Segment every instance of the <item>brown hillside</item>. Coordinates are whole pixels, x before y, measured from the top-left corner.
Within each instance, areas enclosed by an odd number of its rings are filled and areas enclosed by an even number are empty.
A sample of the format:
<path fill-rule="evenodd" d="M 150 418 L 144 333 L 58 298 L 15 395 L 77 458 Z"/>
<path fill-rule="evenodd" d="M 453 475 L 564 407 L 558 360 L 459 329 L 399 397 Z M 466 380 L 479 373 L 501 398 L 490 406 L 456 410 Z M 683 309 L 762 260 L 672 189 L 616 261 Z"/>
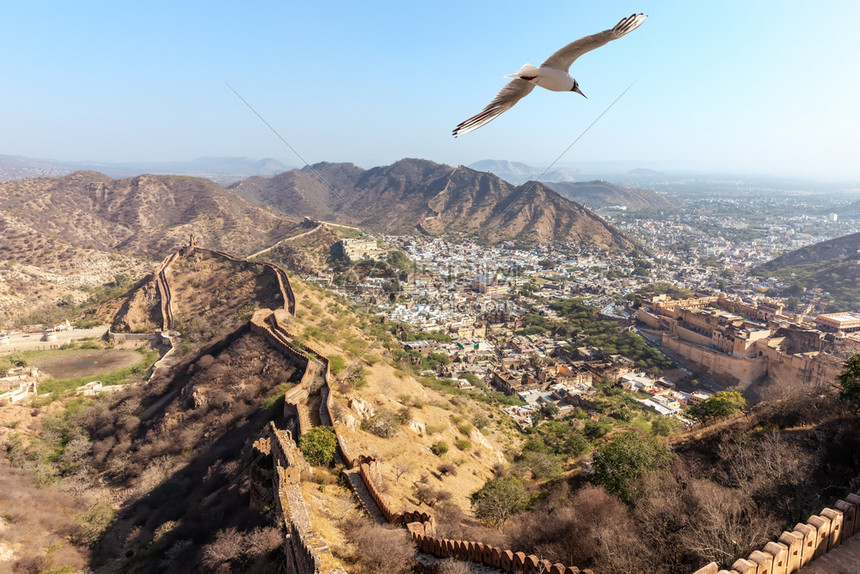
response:
<path fill-rule="evenodd" d="M 484 234 L 489 224 L 491 240 L 520 239 L 535 241 L 584 241 L 606 248 L 630 248 L 634 243 L 594 214 L 540 184 L 529 183 L 516 187 L 492 174 L 473 170 L 462 166 L 455 168 L 419 159 L 404 159 L 393 164 L 364 171 L 350 164 L 319 164 L 313 167 L 334 190 L 335 194 L 309 170 L 293 171 L 271 178 L 251 178 L 231 187 L 240 196 L 270 205 L 293 217 L 304 216 L 363 226 L 378 232 L 398 234 L 420 232 L 436 235 L 453 235 Z"/>
<path fill-rule="evenodd" d="M 0 278 L 0 320 L 12 324 L 22 316 L 34 313 L 59 319 L 74 318 L 55 312 L 58 305 L 67 309 L 88 299 L 92 290 L 112 281 L 118 276 L 136 279 L 152 271 L 155 259 L 187 242 L 188 236 L 193 235 L 212 246 L 247 255 L 280 239 L 299 224 L 238 198 L 216 184 L 200 178 L 146 175 L 125 179 L 112 179 L 96 172 L 80 171 L 63 177 L 27 179 L 0 182 Z"/>
<path fill-rule="evenodd" d="M 132 178 L 115 180 L 96 172 L 80 171 L 64 177 L 31 179 L 0 182 L 0 209 L 16 226 L 36 230 L 47 238 L 99 250 L 116 250 L 154 257 L 160 256 L 178 247 L 192 234 L 214 246 L 243 253 L 256 245 L 262 245 L 279 237 L 287 226 L 294 224 L 233 196 L 211 181 L 192 177 L 143 175 Z"/>

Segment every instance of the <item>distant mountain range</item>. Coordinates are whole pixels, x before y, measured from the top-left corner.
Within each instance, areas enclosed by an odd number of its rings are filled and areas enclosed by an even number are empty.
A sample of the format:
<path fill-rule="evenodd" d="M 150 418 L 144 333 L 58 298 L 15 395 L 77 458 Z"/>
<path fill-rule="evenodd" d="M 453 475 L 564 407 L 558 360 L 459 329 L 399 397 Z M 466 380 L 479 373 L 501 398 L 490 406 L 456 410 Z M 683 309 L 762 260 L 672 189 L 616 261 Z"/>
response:
<path fill-rule="evenodd" d="M 528 165 L 523 163 L 504 160 L 481 160 L 467 166 L 477 171 L 483 171 L 492 173 L 506 181 L 518 185 L 536 179 L 543 175 L 540 180 L 544 182 L 571 182 L 576 180 L 578 176 L 584 173 L 580 170 L 570 169 L 554 169 L 544 174 L 545 169 Z"/>
<path fill-rule="evenodd" d="M 552 170 L 544 174 L 545 168 L 534 167 L 523 163 L 500 160 L 481 160 L 468 166 L 478 171 L 486 171 L 494 174 L 504 180 L 517 185 L 540 178 L 541 182 L 566 198 L 594 209 L 599 209 L 617 206 L 632 210 L 638 210 L 650 208 L 666 208 L 679 205 L 677 201 L 672 201 L 663 196 L 652 191 L 618 186 L 602 180 L 584 181 L 584 179 L 593 176 L 580 169 L 567 168 Z M 638 168 L 626 172 L 631 177 L 650 179 L 661 176 L 660 172 L 643 168 Z"/>
<path fill-rule="evenodd" d="M 534 242 L 565 241 L 585 242 L 607 249 L 623 249 L 640 248 L 637 244 L 588 209 L 563 197 L 543 184 L 531 183 L 515 186 L 493 174 L 461 166 L 456 168 L 420 159 L 404 159 L 391 165 L 365 170 L 352 164 L 320 163 L 308 168 L 286 172 L 270 178 L 251 177 L 228 188 L 247 200 L 272 207 L 291 217 L 305 216 L 369 228 L 381 233 L 398 234 L 421 232 L 433 235 L 479 236 L 489 241 L 516 239 Z"/>
<path fill-rule="evenodd" d="M 598 209 L 618 206 L 632 210 L 638 210 L 650 208 L 660 209 L 680 206 L 684 202 L 676 198 L 672 198 L 647 190 L 623 187 L 601 180 L 584 182 L 553 182 L 546 184 L 560 194 L 575 202 L 583 204 L 593 209 Z"/>
<path fill-rule="evenodd" d="M 0 155 L 0 181 L 34 177 L 50 177 L 66 175 L 78 170 L 89 170 L 96 171 L 115 178 L 131 177 L 142 174 L 159 174 L 201 177 L 223 184 L 228 184 L 255 175 L 269 176 L 285 171 L 291 167 L 271 158 L 259 160 L 243 157 L 200 157 L 190 161 L 170 162 L 69 162 L 28 158 L 19 156 Z"/>

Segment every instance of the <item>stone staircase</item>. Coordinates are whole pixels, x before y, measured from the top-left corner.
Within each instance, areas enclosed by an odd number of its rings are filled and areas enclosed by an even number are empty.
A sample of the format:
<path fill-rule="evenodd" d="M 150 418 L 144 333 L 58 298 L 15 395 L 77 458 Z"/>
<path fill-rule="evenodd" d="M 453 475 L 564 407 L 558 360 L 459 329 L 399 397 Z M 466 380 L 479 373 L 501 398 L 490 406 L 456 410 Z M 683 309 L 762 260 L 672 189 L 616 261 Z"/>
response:
<path fill-rule="evenodd" d="M 370 518 L 379 524 L 388 524 L 377 504 L 371 495 L 362 477 L 359 472 L 358 468 L 345 470 L 344 473 L 355 495 L 362 507 Z"/>

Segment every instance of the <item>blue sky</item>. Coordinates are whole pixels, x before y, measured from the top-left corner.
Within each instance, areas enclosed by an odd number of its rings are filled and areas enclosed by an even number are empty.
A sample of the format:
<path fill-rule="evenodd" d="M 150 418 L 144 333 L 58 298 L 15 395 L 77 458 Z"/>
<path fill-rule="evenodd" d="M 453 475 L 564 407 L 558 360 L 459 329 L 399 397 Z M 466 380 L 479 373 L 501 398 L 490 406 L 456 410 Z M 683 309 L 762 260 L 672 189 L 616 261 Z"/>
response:
<path fill-rule="evenodd" d="M 223 84 L 227 81 L 309 161 L 349 161 L 367 167 L 414 156 L 454 165 L 492 158 L 546 165 L 556 157 L 633 82 L 637 83 L 561 161 L 627 161 L 705 169 L 800 174 L 808 177 L 860 179 L 860 37 L 853 22 L 856 4 L 846 1 L 811 2 L 759 0 L 755 2 L 582 1 L 514 2 L 210 2 L 15 2 L 0 6 L 0 153 L 67 160 L 120 161 L 186 160 L 205 155 L 274 157 L 295 166 L 301 163 Z M 492 123 L 456 140 L 449 133 L 456 124 L 481 110 L 524 62 L 536 64 L 570 40 L 608 28 L 632 12 L 646 12 L 650 19 L 629 35 L 581 57 L 571 69 L 588 98 L 538 89 Z"/>

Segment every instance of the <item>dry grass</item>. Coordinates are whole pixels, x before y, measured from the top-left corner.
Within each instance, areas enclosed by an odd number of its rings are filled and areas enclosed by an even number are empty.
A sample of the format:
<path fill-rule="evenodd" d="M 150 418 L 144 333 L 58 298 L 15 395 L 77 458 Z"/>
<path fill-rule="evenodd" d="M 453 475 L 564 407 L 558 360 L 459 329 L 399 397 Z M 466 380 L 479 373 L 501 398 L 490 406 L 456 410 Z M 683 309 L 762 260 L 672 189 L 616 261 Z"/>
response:
<path fill-rule="evenodd" d="M 484 434 L 472 428 L 469 439 L 473 446 L 464 452 L 454 446 L 457 440 L 465 438 L 457 427 L 470 423 L 479 412 L 493 421 L 503 420 L 501 410 L 464 397 L 453 397 L 424 386 L 412 376 L 391 364 L 391 354 L 382 344 L 360 328 L 363 318 L 348 310 L 343 299 L 290 277 L 297 299 L 297 309 L 301 310 L 290 327 L 293 332 L 305 334 L 300 338 L 328 356 L 339 355 L 345 357 L 347 368 L 340 374 L 343 379 L 353 369 L 361 367 L 367 384 L 357 389 L 334 381 L 332 392 L 336 412 L 348 412 L 358 420 L 358 415 L 347 408 L 348 398 L 358 397 L 370 404 L 377 413 L 383 412 L 395 415 L 406 411 L 412 422 L 424 424 L 428 432 L 419 433 L 404 425 L 397 427 L 397 435 L 391 438 L 382 438 L 356 428 L 339 426 L 355 454 L 369 454 L 380 459 L 383 481 L 388 487 L 386 493 L 394 509 L 411 510 L 416 508 L 429 509 L 414 499 L 413 485 L 426 478 L 428 486 L 450 492 L 457 505 L 470 514 L 470 495 L 492 477 L 494 464 L 504 462 L 503 443 L 507 440 L 493 423 L 484 428 Z M 430 446 L 441 439 L 452 446 L 448 453 L 439 458 L 430 451 Z M 457 465 L 457 477 L 443 476 L 438 471 L 439 463 L 448 462 Z M 396 467 L 409 467 L 398 479 Z M 452 414 L 459 423 L 452 422 Z"/>

